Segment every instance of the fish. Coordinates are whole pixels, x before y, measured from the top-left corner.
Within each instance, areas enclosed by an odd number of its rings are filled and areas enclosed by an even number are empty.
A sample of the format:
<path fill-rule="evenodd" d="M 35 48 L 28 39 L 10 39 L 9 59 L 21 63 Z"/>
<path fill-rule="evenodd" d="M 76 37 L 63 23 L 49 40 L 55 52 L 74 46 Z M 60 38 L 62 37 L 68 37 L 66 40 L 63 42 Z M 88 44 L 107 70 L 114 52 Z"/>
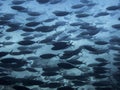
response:
<path fill-rule="evenodd" d="M 50 36 L 46 37 L 46 38 L 41 40 L 39 43 L 50 44 L 51 44 L 51 41 L 52 43 L 54 39 L 53 36 Z"/>
<path fill-rule="evenodd" d="M 100 66 L 105 66 L 109 63 L 103 62 L 105 63 L 101 62 L 103 63 L 96 63 L 88 64 L 89 67 L 93 67 Z"/>
<path fill-rule="evenodd" d="M 120 41 L 120 37 L 114 37 L 109 40 L 111 42 L 119 42 Z"/>
<path fill-rule="evenodd" d="M 21 55 L 31 54 L 35 52 L 31 50 L 24 50 L 22 51 L 18 52 L 22 54 Z"/>
<path fill-rule="evenodd" d="M 92 76 L 96 79 L 103 79 L 108 78 L 108 76 L 103 74 L 98 74 L 96 73 Z"/>
<path fill-rule="evenodd" d="M 11 69 L 14 70 L 14 68 L 20 68 L 24 66 L 26 64 L 22 63 L 0 63 L 0 67 L 7 69 Z"/>
<path fill-rule="evenodd" d="M 77 14 L 76 17 L 79 18 L 85 18 L 91 15 L 87 14 L 88 13 L 80 13 L 82 14 Z"/>
<path fill-rule="evenodd" d="M 112 64 L 119 67 L 120 65 L 120 61 L 117 61 Z"/>
<path fill-rule="evenodd" d="M 114 90 L 114 88 L 110 87 L 95 87 L 95 90 Z"/>
<path fill-rule="evenodd" d="M 19 35 L 24 36 L 28 36 L 32 34 L 30 32 L 26 32 Z"/>
<path fill-rule="evenodd" d="M 47 33 L 45 32 L 50 32 L 54 30 L 54 27 L 50 26 L 39 26 L 41 27 L 37 27 L 35 30 L 35 31 L 40 32 Z"/>
<path fill-rule="evenodd" d="M 2 4 L 4 3 L 0 3 L 0 6 L 4 5 Z"/>
<path fill-rule="evenodd" d="M 101 62 L 108 62 L 106 59 L 102 58 L 95 58 L 96 61 Z"/>
<path fill-rule="evenodd" d="M 112 25 L 113 28 L 119 30 L 120 28 L 120 24 L 116 24 Z"/>
<path fill-rule="evenodd" d="M 4 77 L 0 77 L 0 85 L 6 85 L 4 86 L 8 85 L 12 85 L 16 83 L 16 79 L 12 77 L 6 76 L 2 76 Z"/>
<path fill-rule="evenodd" d="M 84 75 L 63 75 L 63 78 L 70 80 L 79 80 L 84 81 L 88 81 L 88 77 L 85 76 L 87 75 L 82 74 Z"/>
<path fill-rule="evenodd" d="M 118 72 L 113 74 L 113 76 L 117 82 L 120 82 L 120 77 L 119 76 L 120 76 L 120 73 Z M 117 86 L 119 88 L 119 86 Z M 118 84 L 120 84 L 118 83 Z"/>
<path fill-rule="evenodd" d="M 94 17 L 98 17 L 110 15 L 109 14 L 108 12 L 101 12 L 97 13 Z"/>
<path fill-rule="evenodd" d="M 56 64 L 59 65 L 57 66 L 63 69 L 70 69 L 77 68 L 75 66 L 69 63 L 60 63 Z"/>
<path fill-rule="evenodd" d="M 45 59 L 50 59 L 59 55 L 48 53 L 40 55 L 40 58 Z"/>
<path fill-rule="evenodd" d="M 106 70 L 94 70 L 94 73 L 101 74 L 105 74 L 109 72 Z"/>
<path fill-rule="evenodd" d="M 9 41 L 8 41 L 6 42 L 1 42 L 3 43 L 0 42 L 2 44 L 4 45 L 2 46 L 11 45 L 15 44 L 15 42 Z"/>
<path fill-rule="evenodd" d="M 119 44 L 120 40 L 120 37 L 114 37 L 110 39 L 109 42 L 111 45 L 115 44 L 113 45 L 118 44 Z M 112 46 L 110 47 L 114 47 L 116 46 Z"/>
<path fill-rule="evenodd" d="M 19 59 L 13 58 L 5 58 L 0 60 L 2 63 L 11 63 L 16 62 L 16 63 L 20 61 Z"/>
<path fill-rule="evenodd" d="M 49 18 L 44 20 L 43 22 L 51 22 L 57 19 L 54 17 L 53 18 Z"/>
<path fill-rule="evenodd" d="M 21 51 L 28 50 L 29 50 L 29 48 L 24 46 L 19 46 L 17 49 Z M 14 52 L 13 50 L 12 52 Z"/>
<path fill-rule="evenodd" d="M 6 52 L 0 51 L 0 58 L 1 58 L 9 54 L 9 52 Z"/>
<path fill-rule="evenodd" d="M 88 82 L 86 81 L 76 80 L 72 80 L 72 82 L 74 85 L 75 86 L 83 86 L 88 84 Z"/>
<path fill-rule="evenodd" d="M 12 28 L 20 28 L 22 26 L 19 26 L 23 23 L 15 22 L 8 22 L 8 24 L 7 25 Z"/>
<path fill-rule="evenodd" d="M 120 58 L 118 57 L 114 57 L 113 60 L 116 61 L 120 61 Z"/>
<path fill-rule="evenodd" d="M 83 45 L 83 48 L 89 51 L 94 51 L 92 52 L 96 51 L 96 47 L 95 49 L 92 45 Z"/>
<path fill-rule="evenodd" d="M 17 5 L 19 5 L 25 3 L 25 0 L 18 0 L 16 1 L 12 1 L 12 4 Z"/>
<path fill-rule="evenodd" d="M 64 51 L 64 52 L 62 56 L 60 56 L 60 59 L 66 59 L 71 58 L 71 57 L 80 53 L 82 49 L 82 47 L 78 47 L 77 49 L 73 50 Z"/>
<path fill-rule="evenodd" d="M 23 65 L 28 63 L 24 60 L 15 58 L 5 58 L 0 60 L 3 64 L 16 64 L 14 63 L 18 64 L 22 64 Z"/>
<path fill-rule="evenodd" d="M 71 60 L 67 60 L 67 62 L 71 64 L 78 65 L 85 64 L 85 63 L 79 60 L 69 59 Z"/>
<path fill-rule="evenodd" d="M 0 74 L 1 77 L 10 75 L 7 73 L 3 73 L 5 72 L 1 73 Z"/>
<path fill-rule="evenodd" d="M 51 83 L 47 83 L 46 87 L 51 88 L 57 88 L 62 86 L 64 84 L 57 82 L 49 82 Z"/>
<path fill-rule="evenodd" d="M 42 85 L 46 82 L 44 82 L 40 80 L 33 80 L 29 79 L 25 78 L 27 79 L 24 78 L 19 80 L 22 84 L 26 86 L 38 85 Z"/>
<path fill-rule="evenodd" d="M 35 44 L 35 41 L 27 40 L 21 40 L 23 41 L 19 41 L 18 44 L 21 45 L 25 46 Z"/>
<path fill-rule="evenodd" d="M 51 67 L 47 66 L 49 67 L 43 67 L 42 70 L 46 72 L 53 71 L 55 72 L 60 70 L 60 68 L 56 66 Z"/>
<path fill-rule="evenodd" d="M 120 53 L 115 53 L 114 56 L 119 57 L 120 57 Z"/>
<path fill-rule="evenodd" d="M 77 4 L 75 5 L 74 5 L 70 8 L 75 9 L 79 9 L 85 6 L 82 4 Z"/>
<path fill-rule="evenodd" d="M 14 88 L 16 90 L 29 90 L 31 89 L 24 86 L 16 85 L 15 85 L 11 88 Z"/>
<path fill-rule="evenodd" d="M 61 0 L 50 0 L 50 4 L 58 4 L 63 1 Z"/>
<path fill-rule="evenodd" d="M 42 22 L 29 22 L 25 24 L 25 25 L 29 27 L 33 27 L 37 26 Z"/>
<path fill-rule="evenodd" d="M 0 38 L 4 37 L 4 34 L 2 33 L 0 33 Z M 1 44 L 1 43 L 0 42 L 0 44 Z"/>
<path fill-rule="evenodd" d="M 30 16 L 40 16 L 42 14 L 40 12 L 36 12 L 30 11 L 26 13 Z"/>
<path fill-rule="evenodd" d="M 91 85 L 96 86 L 103 86 L 108 87 L 106 86 L 111 86 L 111 83 L 108 81 L 99 81 L 95 82 Z"/>
<path fill-rule="evenodd" d="M 120 8 L 119 4 L 117 7 L 117 5 L 115 6 L 110 6 L 106 8 L 106 10 L 113 11 L 115 10 L 119 10 Z"/>
<path fill-rule="evenodd" d="M 4 14 L 1 18 L 0 16 L 0 20 L 9 20 L 14 19 L 15 14 L 11 13 L 8 13 Z"/>
<path fill-rule="evenodd" d="M 54 76 L 59 75 L 59 73 L 54 71 L 48 71 L 46 72 L 47 71 L 44 72 L 40 75 L 45 76 Z"/>
<path fill-rule="evenodd" d="M 27 71 L 32 72 L 39 72 L 34 68 L 28 67 L 30 68 L 26 68 Z"/>
<path fill-rule="evenodd" d="M 120 22 L 120 17 L 118 19 Z"/>
<path fill-rule="evenodd" d="M 28 9 L 22 6 L 20 6 L 14 5 L 16 6 L 12 6 L 10 7 L 14 10 L 16 10 L 20 12 L 26 12 L 27 10 Z"/>
<path fill-rule="evenodd" d="M 108 72 L 110 68 L 104 67 L 100 66 L 102 67 L 95 66 L 97 67 L 93 67 L 93 70 L 102 70 L 100 71 L 104 70 L 102 71 L 106 70 L 107 71 L 108 69 Z"/>
<path fill-rule="evenodd" d="M 8 40 L 12 39 L 12 36 L 6 36 L 5 39 Z"/>
<path fill-rule="evenodd" d="M 90 1 L 88 0 L 80 0 L 80 2 L 84 4 L 85 3 L 90 3 Z"/>
<path fill-rule="evenodd" d="M 90 45 L 84 45 L 83 48 L 87 50 L 92 54 L 103 54 L 108 52 L 110 50 L 106 49 L 100 49 L 93 47 Z"/>
<path fill-rule="evenodd" d="M 60 17 L 65 16 L 66 16 L 71 13 L 67 11 L 54 11 L 53 14 L 55 14 L 55 15 Z"/>
<path fill-rule="evenodd" d="M 26 58 L 29 60 L 38 60 L 40 58 L 37 56 L 30 56 Z"/>
<path fill-rule="evenodd" d="M 83 24 L 80 22 L 73 22 L 69 24 L 71 25 L 69 26 L 79 26 Z M 71 31 L 71 30 L 70 29 L 70 31 Z M 75 31 L 75 30 L 74 29 L 74 31 Z"/>
<path fill-rule="evenodd" d="M 89 9 L 89 7 L 92 8 L 98 4 L 96 3 L 89 3 L 85 6 L 88 6 Z"/>
<path fill-rule="evenodd" d="M 111 50 L 120 51 L 120 47 L 118 46 L 109 46 L 110 51 Z M 112 41 L 112 43 L 113 43 L 113 42 Z"/>
<path fill-rule="evenodd" d="M 40 4 L 44 4 L 50 2 L 50 0 L 35 0 Z"/>
<path fill-rule="evenodd" d="M 100 30 L 99 29 L 97 30 L 92 30 L 92 29 L 88 31 L 88 35 L 92 36 L 98 34 Z"/>
<path fill-rule="evenodd" d="M 117 67 L 118 71 L 120 71 L 120 67 L 119 66 Z"/>
<path fill-rule="evenodd" d="M 5 20 L 4 22 L 4 20 L 0 20 L 0 25 L 6 25 L 10 22 Z"/>
<path fill-rule="evenodd" d="M 20 67 L 18 68 L 12 68 L 12 70 L 18 72 L 22 72 L 26 70 L 25 68 Z"/>
<path fill-rule="evenodd" d="M 21 55 L 23 54 L 19 51 L 11 51 L 9 54 L 13 56 Z"/>
<path fill-rule="evenodd" d="M 6 32 L 11 32 L 16 31 L 20 28 L 17 27 L 15 28 L 11 27 L 8 27 L 10 28 L 6 29 Z"/>
<path fill-rule="evenodd" d="M 75 88 L 68 86 L 64 86 L 57 88 L 57 90 L 75 90 Z"/>
<path fill-rule="evenodd" d="M 98 40 L 94 42 L 96 43 L 94 44 L 101 45 L 105 45 L 109 43 L 106 41 Z"/>
<path fill-rule="evenodd" d="M 32 28 L 28 27 L 24 27 L 23 26 L 22 31 L 29 32 L 33 32 L 36 31 Z"/>
<path fill-rule="evenodd" d="M 72 44 L 69 42 L 53 42 L 52 46 L 53 45 L 54 46 L 50 49 L 55 50 L 60 50 L 65 49 L 71 46 Z"/>
<path fill-rule="evenodd" d="M 92 31 L 97 30 L 97 27 L 95 26 L 90 25 L 86 23 L 84 26 L 84 24 L 80 26 L 81 29 L 92 30 Z"/>

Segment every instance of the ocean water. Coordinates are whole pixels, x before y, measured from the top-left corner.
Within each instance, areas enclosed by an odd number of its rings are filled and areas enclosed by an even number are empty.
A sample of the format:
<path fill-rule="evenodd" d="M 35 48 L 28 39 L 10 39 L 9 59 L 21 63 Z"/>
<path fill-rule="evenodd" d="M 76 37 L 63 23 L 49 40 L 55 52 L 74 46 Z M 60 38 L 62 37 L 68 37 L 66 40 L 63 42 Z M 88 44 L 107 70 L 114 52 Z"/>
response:
<path fill-rule="evenodd" d="M 120 90 L 120 0 L 0 0 L 0 90 Z"/>

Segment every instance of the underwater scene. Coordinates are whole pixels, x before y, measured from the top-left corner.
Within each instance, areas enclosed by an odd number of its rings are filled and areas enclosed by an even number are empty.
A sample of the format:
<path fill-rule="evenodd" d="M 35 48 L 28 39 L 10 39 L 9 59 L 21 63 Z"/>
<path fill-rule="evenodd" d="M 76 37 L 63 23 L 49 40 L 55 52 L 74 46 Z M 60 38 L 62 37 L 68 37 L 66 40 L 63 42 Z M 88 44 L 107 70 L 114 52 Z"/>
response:
<path fill-rule="evenodd" d="M 120 0 L 0 0 L 0 90 L 120 90 Z"/>

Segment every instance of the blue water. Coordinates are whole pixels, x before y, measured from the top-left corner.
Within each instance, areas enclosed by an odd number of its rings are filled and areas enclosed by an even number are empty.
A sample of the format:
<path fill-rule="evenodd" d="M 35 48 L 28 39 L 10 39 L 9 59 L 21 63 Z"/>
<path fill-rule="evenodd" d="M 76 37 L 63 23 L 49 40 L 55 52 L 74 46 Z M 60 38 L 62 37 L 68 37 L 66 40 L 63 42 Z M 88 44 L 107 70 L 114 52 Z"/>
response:
<path fill-rule="evenodd" d="M 120 90 L 120 35 L 120 0 L 0 0 L 0 90 Z"/>

